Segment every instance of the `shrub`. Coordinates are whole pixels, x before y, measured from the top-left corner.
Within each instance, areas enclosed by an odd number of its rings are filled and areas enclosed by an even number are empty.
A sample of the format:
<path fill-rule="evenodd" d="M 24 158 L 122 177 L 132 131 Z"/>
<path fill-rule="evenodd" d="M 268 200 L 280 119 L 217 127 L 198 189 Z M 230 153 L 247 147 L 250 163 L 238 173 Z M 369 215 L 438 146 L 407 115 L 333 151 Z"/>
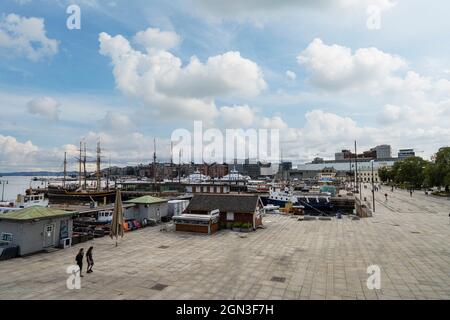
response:
<path fill-rule="evenodd" d="M 251 228 L 251 224 L 247 222 L 248 223 L 242 223 L 241 228 L 247 229 Z"/>
<path fill-rule="evenodd" d="M 239 222 L 234 222 L 232 226 L 234 228 L 240 228 L 242 224 Z"/>

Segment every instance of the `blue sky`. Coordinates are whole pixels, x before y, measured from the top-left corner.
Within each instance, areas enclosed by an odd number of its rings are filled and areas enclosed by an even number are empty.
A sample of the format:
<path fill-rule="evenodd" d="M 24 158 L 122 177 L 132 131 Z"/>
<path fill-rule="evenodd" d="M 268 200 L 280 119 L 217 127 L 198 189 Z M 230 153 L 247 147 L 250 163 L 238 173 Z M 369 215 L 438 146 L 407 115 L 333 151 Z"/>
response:
<path fill-rule="evenodd" d="M 283 154 L 296 162 L 304 162 L 318 155 L 329 158 L 342 148 L 349 148 L 356 138 L 364 149 L 386 142 L 395 148 L 414 147 L 426 158 L 450 140 L 450 81 L 450 45 L 447 34 L 450 29 L 447 1 L 426 2 L 396 0 L 278 1 L 232 0 L 227 2 L 199 0 L 174 1 L 64 0 L 3 0 L 0 5 L 0 172 L 27 169 L 58 168 L 65 150 L 74 159 L 78 142 L 83 138 L 93 151 L 96 141 L 101 140 L 108 156 L 117 164 L 150 162 L 153 137 L 157 138 L 161 158 L 168 158 L 170 134 L 176 127 L 192 128 L 192 120 L 202 120 L 210 127 L 276 128 L 281 130 Z M 66 9 L 69 4 L 78 4 L 81 9 L 81 30 L 66 29 Z M 376 5 L 380 12 L 380 29 L 370 30 L 366 27 L 368 5 Z M 153 74 L 155 69 L 167 69 L 172 78 Z M 131 48 L 123 55 L 115 56 L 125 43 Z M 198 58 L 198 64 L 190 64 L 193 55 Z M 141 41 L 134 36 L 142 31 Z M 47 44 L 45 51 L 35 49 Z M 140 61 L 135 69 L 132 61 Z"/>

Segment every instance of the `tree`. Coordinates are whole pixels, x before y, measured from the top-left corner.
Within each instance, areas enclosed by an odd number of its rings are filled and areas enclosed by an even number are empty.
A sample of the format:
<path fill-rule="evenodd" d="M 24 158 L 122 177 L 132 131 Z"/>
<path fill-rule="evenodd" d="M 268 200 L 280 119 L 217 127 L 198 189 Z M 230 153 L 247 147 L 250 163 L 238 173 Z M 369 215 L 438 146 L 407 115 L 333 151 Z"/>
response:
<path fill-rule="evenodd" d="M 412 157 L 396 162 L 392 168 L 392 172 L 393 178 L 396 183 L 405 183 L 412 187 L 421 187 L 424 182 L 424 171 L 427 165 L 426 161 L 419 157 Z"/>
<path fill-rule="evenodd" d="M 391 180 L 391 170 L 387 167 L 381 167 L 378 171 L 378 175 L 381 181 L 384 182 L 389 182 L 387 181 Z"/>
<path fill-rule="evenodd" d="M 450 183 L 450 147 L 442 147 L 436 154 L 434 164 L 432 164 L 429 172 L 430 176 L 426 178 L 428 178 L 435 186 L 444 187 L 446 191 L 449 191 Z"/>

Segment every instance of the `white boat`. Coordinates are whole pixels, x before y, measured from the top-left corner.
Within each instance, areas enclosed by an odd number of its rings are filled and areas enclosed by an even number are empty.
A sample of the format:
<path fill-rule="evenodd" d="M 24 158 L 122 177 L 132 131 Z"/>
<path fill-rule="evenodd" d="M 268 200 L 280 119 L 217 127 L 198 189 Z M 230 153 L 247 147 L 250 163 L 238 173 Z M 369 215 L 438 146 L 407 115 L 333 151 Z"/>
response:
<path fill-rule="evenodd" d="M 47 207 L 49 203 L 48 199 L 46 199 L 44 194 L 33 194 L 31 195 L 18 195 L 15 204 L 14 202 L 4 203 L 0 203 L 0 214 L 4 214 L 9 212 L 18 210 L 32 206 L 38 206 Z"/>
<path fill-rule="evenodd" d="M 198 170 L 196 170 L 196 171 L 188 176 L 187 180 L 190 182 L 199 183 L 199 182 L 203 182 L 207 181 L 211 179 L 210 177 L 203 174 Z"/>
<path fill-rule="evenodd" d="M 38 206 L 47 207 L 49 203 L 49 200 L 45 198 L 45 194 L 33 194 L 29 195 L 18 195 L 15 205 L 18 208 L 26 208 L 32 206 Z"/>
<path fill-rule="evenodd" d="M 113 218 L 113 212 L 110 210 L 106 210 L 108 211 L 99 211 L 98 213 L 97 220 L 98 222 L 107 223 L 111 222 Z"/>
<path fill-rule="evenodd" d="M 227 181 L 246 181 L 250 180 L 250 178 L 249 176 L 245 176 L 241 174 L 235 169 L 232 169 L 227 175 L 223 176 L 220 180 Z"/>
<path fill-rule="evenodd" d="M 293 195 L 292 191 L 289 187 L 285 187 L 283 191 L 279 190 L 277 192 L 276 188 L 272 187 L 270 190 L 268 201 L 269 199 L 268 204 L 283 206 L 283 208 L 286 203 L 298 204 L 298 199 L 297 197 Z"/>

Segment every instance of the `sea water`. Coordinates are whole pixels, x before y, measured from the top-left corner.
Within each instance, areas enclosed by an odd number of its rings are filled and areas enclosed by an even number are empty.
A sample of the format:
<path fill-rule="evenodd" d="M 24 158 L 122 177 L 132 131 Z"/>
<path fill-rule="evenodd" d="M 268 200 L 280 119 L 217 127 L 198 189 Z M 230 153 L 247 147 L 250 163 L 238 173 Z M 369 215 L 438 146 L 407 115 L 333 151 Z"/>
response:
<path fill-rule="evenodd" d="M 30 188 L 30 186 L 33 188 L 46 188 L 48 182 L 42 181 L 33 181 L 33 176 L 4 176 L 0 178 L 1 182 L 0 187 L 0 202 L 3 193 L 3 201 L 12 201 L 16 200 L 18 194 L 25 194 L 26 189 Z M 38 177 L 41 178 L 49 178 L 47 177 Z M 5 180 L 8 183 L 4 183 Z"/>

